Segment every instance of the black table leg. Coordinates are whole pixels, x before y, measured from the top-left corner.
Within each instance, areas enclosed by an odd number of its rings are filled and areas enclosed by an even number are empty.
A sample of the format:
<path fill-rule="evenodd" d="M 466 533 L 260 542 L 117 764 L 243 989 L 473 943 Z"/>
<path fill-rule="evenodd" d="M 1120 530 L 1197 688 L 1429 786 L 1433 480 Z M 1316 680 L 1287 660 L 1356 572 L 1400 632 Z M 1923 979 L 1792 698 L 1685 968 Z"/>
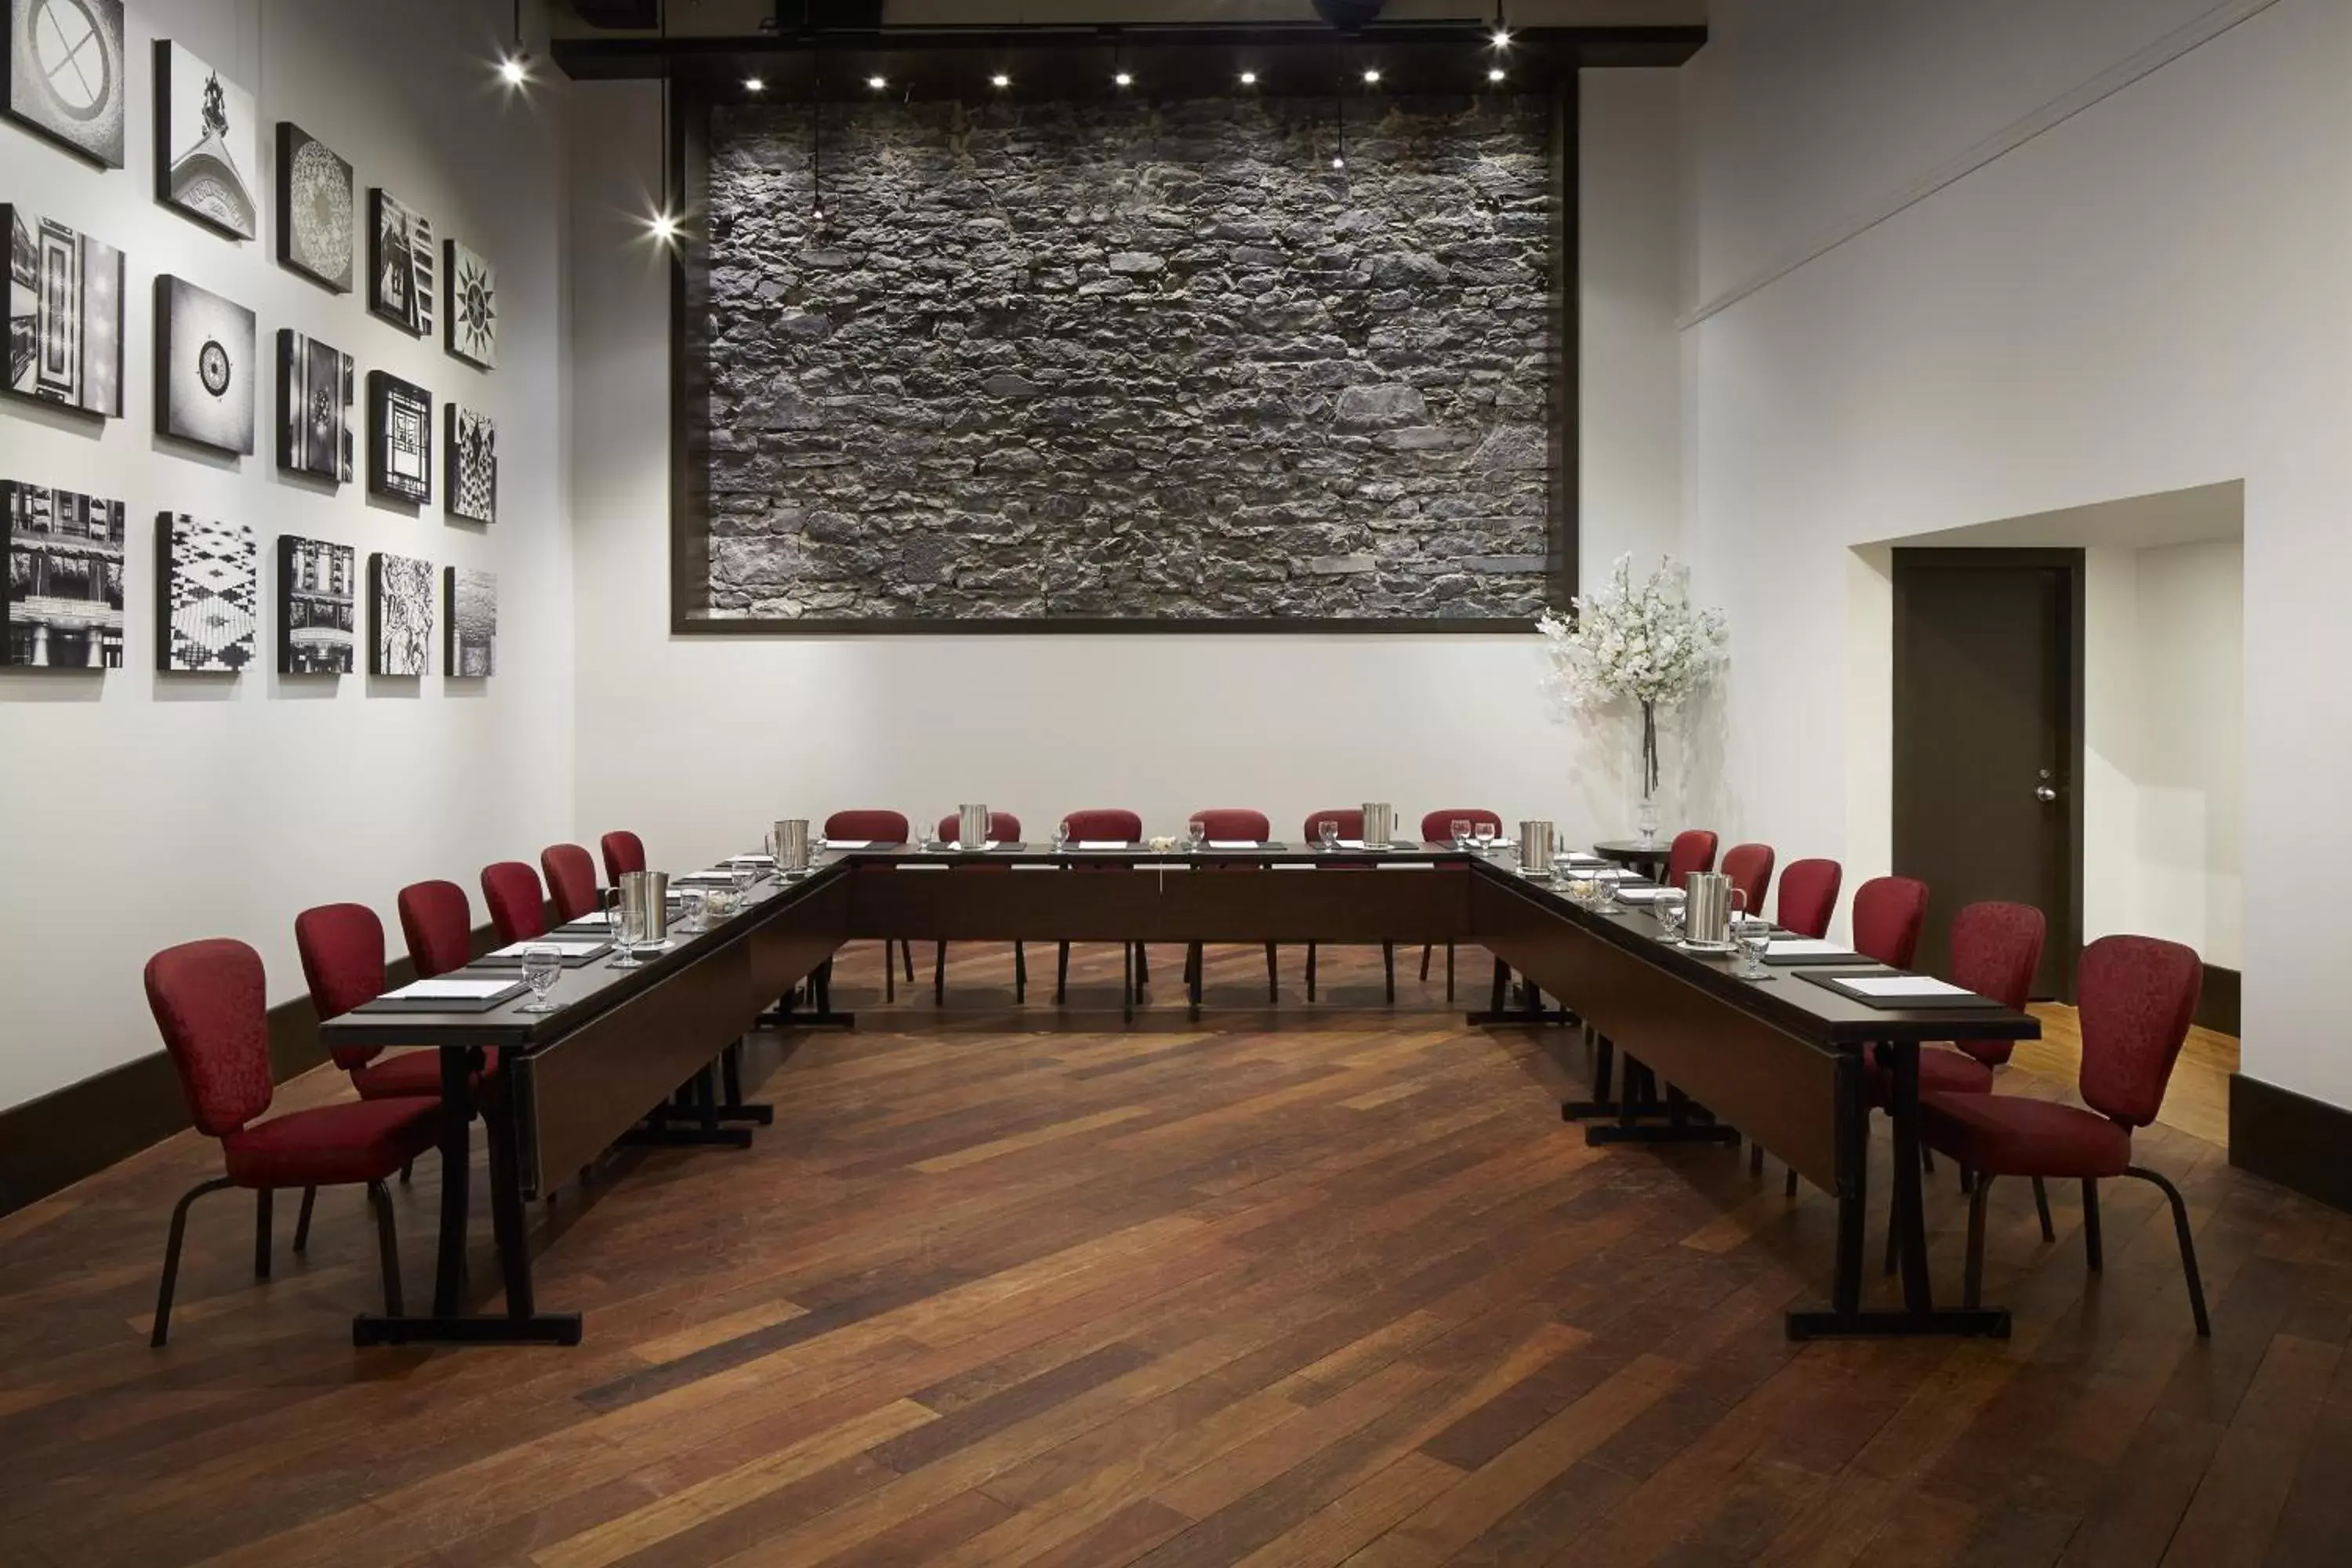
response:
<path fill-rule="evenodd" d="M 446 1048 L 439 1053 L 444 1125 L 440 1138 L 441 1198 L 434 1302 L 435 1315 L 446 1318 L 459 1313 L 465 1286 L 467 1237 L 470 1201 L 469 1126 L 473 1112 L 471 1084 L 477 1052 Z"/>
<path fill-rule="evenodd" d="M 1915 1312 L 1932 1312 L 1933 1300 L 1926 1246 L 1918 1101 L 1918 1043 L 1895 1044 L 1890 1049 L 1893 1089 L 1890 1115 L 1894 1129 L 1894 1213 L 1906 1308 Z"/>

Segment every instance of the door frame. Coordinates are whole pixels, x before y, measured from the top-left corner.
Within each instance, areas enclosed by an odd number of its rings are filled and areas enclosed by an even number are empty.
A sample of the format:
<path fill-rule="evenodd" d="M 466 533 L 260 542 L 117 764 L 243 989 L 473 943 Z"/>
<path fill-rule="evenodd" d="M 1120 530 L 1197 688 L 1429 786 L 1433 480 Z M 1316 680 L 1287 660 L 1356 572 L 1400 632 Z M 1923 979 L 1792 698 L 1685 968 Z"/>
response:
<path fill-rule="evenodd" d="M 2065 769 L 2063 810 L 2070 851 L 2062 879 L 2063 908 L 2048 911 L 2050 939 L 2058 944 L 2058 1000 L 2071 1004 L 2075 1000 L 2077 963 L 2083 944 L 2084 889 L 2084 785 L 2085 766 L 2086 555 L 2081 548 L 1896 547 L 1891 549 L 1892 648 L 1890 735 L 1889 854 L 1904 785 L 1900 716 L 1906 703 L 1912 632 L 1906 589 L 1918 574 L 1990 569 L 2056 570 L 2063 574 L 2067 626 L 2061 645 L 2065 689 L 2059 750 Z"/>

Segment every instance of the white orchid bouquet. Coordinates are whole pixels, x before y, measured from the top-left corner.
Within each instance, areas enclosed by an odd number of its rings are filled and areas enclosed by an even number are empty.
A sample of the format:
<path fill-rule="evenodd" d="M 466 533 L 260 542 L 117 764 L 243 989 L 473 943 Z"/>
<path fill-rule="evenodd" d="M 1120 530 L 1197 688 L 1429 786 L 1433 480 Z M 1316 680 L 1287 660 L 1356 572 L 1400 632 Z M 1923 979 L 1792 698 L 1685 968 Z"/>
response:
<path fill-rule="evenodd" d="M 1570 601 L 1570 615 L 1548 614 L 1538 623 L 1549 644 L 1552 683 L 1571 700 L 1587 705 L 1625 699 L 1639 704 L 1643 723 L 1643 794 L 1646 799 L 1656 792 L 1658 778 L 1656 710 L 1685 701 L 1712 678 L 1726 644 L 1726 626 L 1720 610 L 1694 608 L 1690 602 L 1687 569 L 1669 557 L 1644 581 L 1635 583 L 1631 554 L 1617 557 L 1605 587 Z"/>

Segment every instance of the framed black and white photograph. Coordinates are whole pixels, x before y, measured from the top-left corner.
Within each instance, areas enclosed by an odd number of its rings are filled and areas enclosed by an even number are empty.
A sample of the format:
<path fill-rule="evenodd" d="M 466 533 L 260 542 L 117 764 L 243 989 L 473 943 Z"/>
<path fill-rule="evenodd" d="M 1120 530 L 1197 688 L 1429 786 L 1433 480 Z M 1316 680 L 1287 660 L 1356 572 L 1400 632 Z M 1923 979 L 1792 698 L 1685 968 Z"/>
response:
<path fill-rule="evenodd" d="M 496 431 L 490 416 L 460 408 L 454 403 L 447 405 L 445 448 L 446 453 L 446 503 L 449 516 L 488 525 L 496 521 L 497 474 Z"/>
<path fill-rule="evenodd" d="M 0 204 L 0 222 L 9 233 L 10 264 L 7 286 L 7 389 L 18 395 L 101 417 L 119 417 L 122 412 L 123 256 L 117 248 L 18 206 Z"/>
<path fill-rule="evenodd" d="M 455 239 L 445 242 L 444 263 L 447 294 L 445 303 L 446 349 L 453 355 L 484 369 L 495 368 L 497 362 L 497 303 L 495 270 L 484 259 Z"/>
<path fill-rule="evenodd" d="M 354 178 L 352 165 L 293 122 L 280 121 L 277 126 L 278 252 L 280 263 L 338 293 L 350 292 L 353 279 Z"/>
<path fill-rule="evenodd" d="M 278 542 L 278 576 L 279 623 L 278 671 L 286 676 L 351 674 L 356 667 L 357 594 L 356 551 L 351 546 L 292 535 L 280 535 Z"/>
<path fill-rule="evenodd" d="M 5 40 L 8 114 L 106 168 L 121 168 L 124 163 L 127 77 L 124 51 L 124 9 L 121 0 L 8 0 L 8 29 Z"/>
<path fill-rule="evenodd" d="M 495 573 L 451 567 L 445 569 L 445 602 L 446 619 L 445 669 L 452 678 L 488 678 L 496 673 L 497 587 Z"/>
<path fill-rule="evenodd" d="M 435 250 L 430 223 L 380 187 L 370 190 L 369 306 L 372 311 L 414 336 L 424 338 L 431 332 L 435 289 Z"/>
<path fill-rule="evenodd" d="M 247 457 L 255 452 L 257 357 L 255 312 L 175 277 L 166 275 L 157 278 L 157 430 L 164 436 Z"/>
<path fill-rule="evenodd" d="M 253 666 L 257 657 L 259 580 L 257 540 L 250 527 L 167 512 L 159 515 L 157 529 L 157 668 L 164 672 L 235 674 Z"/>
<path fill-rule="evenodd" d="M 432 496 L 433 457 L 431 396 L 425 389 L 383 371 L 374 371 L 369 375 L 370 437 L 369 489 L 375 493 L 424 505 Z"/>
<path fill-rule="evenodd" d="M 4 540 L 7 564 L 5 645 L 0 645 L 0 661 L 13 667 L 85 670 L 120 668 L 123 661 L 125 503 L 14 481 L 0 481 L 0 540 Z"/>
<path fill-rule="evenodd" d="M 278 331 L 279 386 L 278 458 L 279 468 L 336 482 L 349 481 L 353 476 L 352 408 L 355 387 L 355 368 L 352 357 L 288 328 Z"/>
<path fill-rule="evenodd" d="M 252 95 L 184 47 L 170 40 L 158 40 L 155 48 L 158 199 L 167 205 L 236 238 L 252 239 L 258 234 L 258 134 Z"/>
<path fill-rule="evenodd" d="M 373 629 L 369 673 L 381 676 L 417 677 L 429 674 L 434 628 L 433 601 L 434 574 L 430 562 L 377 552 L 370 556 L 370 592 Z"/>

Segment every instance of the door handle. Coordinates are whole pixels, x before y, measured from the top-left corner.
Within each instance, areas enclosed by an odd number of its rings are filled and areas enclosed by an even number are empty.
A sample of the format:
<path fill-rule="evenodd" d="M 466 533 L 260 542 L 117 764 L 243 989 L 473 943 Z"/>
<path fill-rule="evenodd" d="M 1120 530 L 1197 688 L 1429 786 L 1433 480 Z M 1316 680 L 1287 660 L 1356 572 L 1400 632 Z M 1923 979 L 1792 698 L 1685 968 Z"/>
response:
<path fill-rule="evenodd" d="M 2044 804 L 2054 802 L 2058 797 L 2058 791 L 2046 784 L 2036 787 L 2033 793 L 2036 799 Z"/>

